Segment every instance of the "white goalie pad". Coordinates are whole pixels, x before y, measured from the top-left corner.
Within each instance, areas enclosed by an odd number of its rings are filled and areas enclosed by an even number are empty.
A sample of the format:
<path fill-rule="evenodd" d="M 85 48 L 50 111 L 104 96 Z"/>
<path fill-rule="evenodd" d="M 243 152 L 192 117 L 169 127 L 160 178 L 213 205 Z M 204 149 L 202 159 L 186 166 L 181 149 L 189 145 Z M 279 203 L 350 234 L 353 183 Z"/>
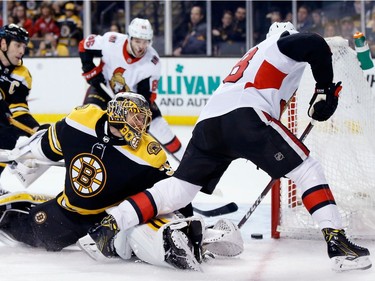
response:
<path fill-rule="evenodd" d="M 221 219 L 217 221 L 213 227 L 206 228 L 203 239 L 203 249 L 207 250 L 215 255 L 225 257 L 233 257 L 238 255 L 242 253 L 244 249 L 244 244 L 242 236 L 240 231 L 238 227 L 228 219 Z"/>
<path fill-rule="evenodd" d="M 180 218 L 175 214 L 168 214 L 155 218 L 148 223 L 137 226 L 125 231 L 120 231 L 115 238 L 114 245 L 116 249 L 116 253 L 123 259 L 129 259 L 133 253 L 141 260 L 154 265 L 166 267 L 175 268 L 165 261 L 166 253 L 164 245 L 165 241 L 164 230 L 168 228 L 174 230 L 178 230 L 186 227 L 192 221 L 200 221 L 204 230 L 203 220 L 199 217 Z M 177 243 L 182 246 L 187 255 L 186 259 L 188 260 L 189 268 L 194 270 L 201 271 L 200 266 L 191 249 L 187 247 L 187 238 L 183 235 L 175 235 L 172 239 L 176 239 Z M 179 234 L 183 232 L 175 232 Z"/>

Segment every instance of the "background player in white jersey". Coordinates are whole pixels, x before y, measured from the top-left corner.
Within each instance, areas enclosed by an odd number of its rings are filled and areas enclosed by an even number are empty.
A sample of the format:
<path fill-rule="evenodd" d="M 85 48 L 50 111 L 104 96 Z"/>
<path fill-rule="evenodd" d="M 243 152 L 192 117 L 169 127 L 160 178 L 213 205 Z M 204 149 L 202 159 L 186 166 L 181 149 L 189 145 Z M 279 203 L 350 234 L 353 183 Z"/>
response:
<path fill-rule="evenodd" d="M 95 104 L 105 109 L 110 98 L 108 94 L 101 87 L 102 82 L 115 93 L 122 91 L 134 91 L 144 96 L 149 103 L 153 116 L 153 120 L 150 126 L 149 131 L 163 146 L 179 160 L 181 160 L 184 150 L 180 141 L 172 131 L 162 116 L 160 111 L 155 101 L 157 93 L 157 87 L 161 72 L 161 65 L 159 55 L 152 46 L 153 31 L 150 23 L 147 19 L 134 18 L 130 24 L 128 35 L 114 32 L 108 32 L 103 35 L 91 35 L 80 42 L 79 48 L 79 52 L 82 64 L 83 75 L 91 86 L 88 89 L 84 100 L 84 104 Z M 96 66 L 94 62 L 94 57 L 100 57 L 100 64 Z"/>
<path fill-rule="evenodd" d="M 250 49 L 233 68 L 212 96 L 203 110 L 195 127 L 183 158 L 173 177 L 160 181 L 146 191 L 153 196 L 149 203 L 138 208 L 150 209 L 159 214 L 167 213 L 186 205 L 200 191 L 211 194 L 228 166 L 234 159 L 241 158 L 249 159 L 273 178 L 286 177 L 292 179 L 302 191 L 302 200 L 304 205 L 320 227 L 328 246 L 328 254 L 338 270 L 366 269 L 371 267 L 368 249 L 356 245 L 349 241 L 343 229 L 339 212 L 321 166 L 317 161 L 309 156 L 309 149 L 278 120 L 285 104 L 292 98 L 298 87 L 305 67 L 309 63 L 316 83 L 316 88 L 311 100 L 308 115 L 318 121 L 327 121 L 337 108 L 341 82 L 333 84 L 332 54 L 326 41 L 317 34 L 298 33 L 290 22 L 282 23 L 277 22 L 271 26 L 266 40 Z M 148 219 L 139 217 L 127 199 L 121 204 L 110 211 L 121 230 Z"/>

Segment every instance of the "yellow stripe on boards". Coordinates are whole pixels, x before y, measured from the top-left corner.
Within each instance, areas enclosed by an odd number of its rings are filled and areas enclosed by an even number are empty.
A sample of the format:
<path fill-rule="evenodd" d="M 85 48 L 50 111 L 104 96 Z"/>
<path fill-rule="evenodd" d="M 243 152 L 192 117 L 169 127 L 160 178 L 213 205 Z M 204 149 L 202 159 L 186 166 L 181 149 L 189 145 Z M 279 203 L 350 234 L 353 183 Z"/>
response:
<path fill-rule="evenodd" d="M 189 126 L 195 125 L 196 122 L 198 118 L 198 116 L 163 116 L 170 125 L 191 125 Z M 41 124 L 48 123 L 55 123 L 60 120 L 64 118 L 67 114 L 36 114 L 32 113 L 33 117 Z"/>

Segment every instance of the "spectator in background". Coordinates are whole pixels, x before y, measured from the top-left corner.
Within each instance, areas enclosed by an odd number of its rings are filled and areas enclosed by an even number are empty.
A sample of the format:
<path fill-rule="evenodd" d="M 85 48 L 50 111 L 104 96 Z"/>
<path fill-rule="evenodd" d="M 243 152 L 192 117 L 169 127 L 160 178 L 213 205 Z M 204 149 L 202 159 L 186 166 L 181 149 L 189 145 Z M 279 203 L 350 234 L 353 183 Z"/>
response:
<path fill-rule="evenodd" d="M 234 41 L 245 42 L 246 40 L 246 10 L 244 7 L 240 6 L 238 6 L 234 14 L 233 29 L 234 33 L 233 34 L 233 39 Z"/>
<path fill-rule="evenodd" d="M 45 34 L 49 33 L 53 33 L 56 37 L 60 36 L 60 30 L 54 18 L 53 10 L 51 4 L 47 2 L 43 2 L 40 7 L 40 11 L 41 11 L 40 15 L 35 22 L 33 29 L 32 35 L 31 36 L 35 38 L 43 38 Z"/>
<path fill-rule="evenodd" d="M 123 30 L 119 24 L 113 22 L 109 28 L 109 30 L 107 31 L 113 32 L 124 33 Z"/>
<path fill-rule="evenodd" d="M 78 56 L 78 42 L 83 39 L 83 35 L 82 22 L 79 16 L 75 15 L 75 5 L 69 2 L 65 4 L 64 10 L 64 14 L 60 16 L 57 20 L 57 24 L 60 29 L 59 44 L 63 44 L 68 47 L 70 55 L 74 56 Z"/>
<path fill-rule="evenodd" d="M 269 20 L 270 24 L 268 25 L 272 25 L 275 22 L 282 22 L 282 19 L 281 12 L 277 10 L 272 10 L 271 12 L 266 15 L 266 18 Z"/>
<path fill-rule="evenodd" d="M 205 20 L 204 22 L 204 17 L 203 8 L 199 6 L 194 6 L 191 8 L 190 17 L 189 30 L 183 41 L 179 43 L 177 48 L 174 50 L 173 55 L 178 56 L 186 54 L 206 54 L 206 38 L 207 26 Z"/>
<path fill-rule="evenodd" d="M 310 16 L 310 8 L 306 5 L 302 5 L 298 8 L 297 15 L 297 25 L 296 27 L 299 32 L 308 32 L 312 27 L 312 22 Z"/>
<path fill-rule="evenodd" d="M 283 21 L 286 22 L 293 22 L 293 16 L 292 12 L 288 11 L 290 12 L 287 12 Z"/>
<path fill-rule="evenodd" d="M 340 22 L 340 34 L 343 38 L 348 40 L 349 44 L 350 47 L 354 49 L 354 42 L 353 35 L 359 30 L 355 28 L 354 23 L 351 17 L 347 16 L 347 17 L 342 18 Z"/>
<path fill-rule="evenodd" d="M 32 1 L 26 1 L 26 11 L 27 17 L 33 20 L 34 23 L 35 21 L 38 16 L 40 11 L 38 7 L 41 3 L 42 2 Z"/>
<path fill-rule="evenodd" d="M 32 32 L 33 21 L 29 18 L 27 17 L 26 10 L 25 6 L 21 5 L 17 5 L 14 9 L 14 23 L 21 27 L 22 27 L 28 31 L 30 35 L 30 33 Z"/>
<path fill-rule="evenodd" d="M 212 36 L 214 52 L 215 55 L 218 55 L 220 44 L 225 42 L 229 42 L 233 40 L 233 14 L 230 10 L 225 10 L 223 13 L 221 20 L 221 25 L 217 27 L 215 27 L 212 31 Z"/>
<path fill-rule="evenodd" d="M 319 9 L 316 9 L 311 12 L 312 17 L 312 26 L 310 30 L 312 32 L 314 32 L 322 36 L 323 36 L 324 32 L 323 19 L 323 15 L 321 10 Z"/>
<path fill-rule="evenodd" d="M 60 3 L 63 1 L 55 1 L 51 3 L 51 8 L 52 8 L 55 19 L 57 19 L 63 15 L 62 9 L 62 5 L 64 5 L 64 3 Z"/>
<path fill-rule="evenodd" d="M 324 26 L 324 31 L 323 36 L 324 38 L 337 36 L 338 35 L 337 26 L 335 22 L 333 21 L 327 21 Z"/>
<path fill-rule="evenodd" d="M 59 44 L 57 36 L 52 33 L 46 33 L 44 36 L 44 40 L 40 42 L 39 47 L 39 48 L 36 53 L 36 56 L 44 56 L 48 57 L 61 56 L 69 56 L 69 51 L 66 45 L 64 44 Z"/>

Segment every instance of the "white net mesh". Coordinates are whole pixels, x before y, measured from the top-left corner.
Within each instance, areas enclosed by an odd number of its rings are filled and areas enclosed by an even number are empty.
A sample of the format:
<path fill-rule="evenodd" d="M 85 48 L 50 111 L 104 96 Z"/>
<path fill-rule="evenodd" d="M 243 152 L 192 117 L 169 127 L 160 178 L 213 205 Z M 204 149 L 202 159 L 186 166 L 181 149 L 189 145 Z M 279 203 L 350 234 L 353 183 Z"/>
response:
<path fill-rule="evenodd" d="M 342 81 L 343 88 L 339 101 L 339 105 L 334 115 L 327 122 L 318 122 L 304 142 L 310 150 L 312 156 L 320 162 L 325 170 L 325 174 L 340 210 L 347 233 L 353 237 L 375 238 L 375 175 L 374 171 L 375 165 L 375 100 L 368 83 L 356 57 L 356 52 L 349 47 L 347 41 L 337 37 L 327 39 L 333 54 L 334 82 Z M 312 220 L 310 215 L 301 203 L 299 191 L 286 180 L 282 180 L 281 197 L 280 222 L 278 229 L 283 236 L 295 236 L 300 237 L 321 235 L 317 225 Z M 315 83 L 310 69 L 307 66 L 297 95 L 296 108 L 296 115 L 292 114 L 283 119 L 284 124 L 288 123 L 292 130 L 296 130 L 298 137 L 302 132 L 310 120 L 307 115 L 308 105 L 314 91 Z"/>

